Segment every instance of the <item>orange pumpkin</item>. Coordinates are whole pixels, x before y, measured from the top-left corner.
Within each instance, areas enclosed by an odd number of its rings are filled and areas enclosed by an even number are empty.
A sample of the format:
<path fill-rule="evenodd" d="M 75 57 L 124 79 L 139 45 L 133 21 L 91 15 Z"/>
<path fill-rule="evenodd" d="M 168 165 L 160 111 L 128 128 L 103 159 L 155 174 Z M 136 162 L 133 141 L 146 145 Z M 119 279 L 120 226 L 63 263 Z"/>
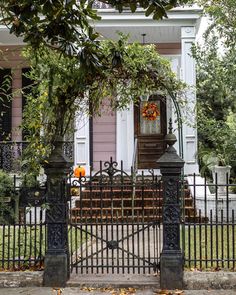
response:
<path fill-rule="evenodd" d="M 85 168 L 81 166 L 77 166 L 74 170 L 74 176 L 79 178 L 80 177 L 85 176 Z"/>

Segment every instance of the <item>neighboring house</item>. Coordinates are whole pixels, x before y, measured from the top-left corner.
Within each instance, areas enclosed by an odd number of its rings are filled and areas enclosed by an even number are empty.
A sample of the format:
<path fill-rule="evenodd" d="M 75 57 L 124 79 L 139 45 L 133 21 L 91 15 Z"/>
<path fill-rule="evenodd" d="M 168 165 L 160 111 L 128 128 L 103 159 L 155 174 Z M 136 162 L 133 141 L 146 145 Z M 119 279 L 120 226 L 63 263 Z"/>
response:
<path fill-rule="evenodd" d="M 99 160 L 105 161 L 111 158 L 117 161 L 123 160 L 125 170 L 129 171 L 133 161 L 135 150 L 135 138 L 137 138 L 137 160 L 138 168 L 143 169 L 158 168 L 155 162 L 164 151 L 166 147 L 164 139 L 168 129 L 167 123 L 172 116 L 174 123 L 174 128 L 178 138 L 175 109 L 173 103 L 170 98 L 161 99 L 155 93 L 152 99 L 159 107 L 161 112 L 160 117 L 151 125 L 140 116 L 140 110 L 144 106 L 142 101 L 139 107 L 131 105 L 127 110 L 114 113 L 104 112 L 101 117 L 90 119 L 78 115 L 77 128 L 75 133 L 74 146 L 75 165 L 84 165 L 88 173 L 90 166 L 94 170 L 99 170 Z M 103 20 L 94 23 L 97 30 L 106 38 L 117 38 L 117 30 L 130 35 L 130 41 L 137 41 L 141 43 L 153 43 L 157 45 L 158 52 L 170 60 L 174 72 L 190 86 L 195 86 L 195 68 L 194 61 L 191 55 L 191 48 L 199 28 L 201 9 L 195 7 L 174 9 L 167 14 L 169 18 L 157 22 L 150 17 L 145 17 L 141 9 L 132 15 L 128 10 L 120 14 L 103 3 L 98 3 L 97 7 Z M 0 78 L 11 69 L 12 77 L 12 91 L 16 93 L 13 100 L 10 104 L 1 125 L 1 133 L 8 133 L 11 129 L 11 136 L 7 139 L 13 142 L 22 142 L 24 138 L 19 128 L 22 118 L 22 111 L 25 99 L 20 92 L 14 91 L 30 83 L 24 76 L 24 71 L 27 71 L 27 63 L 20 54 L 23 44 L 21 39 L 9 34 L 6 28 L 0 25 L 0 50 L 4 52 L 0 60 L 1 74 Z M 185 161 L 185 174 L 198 173 L 198 166 L 196 158 L 197 146 L 197 132 L 191 124 L 183 123 L 183 157 Z M 189 90 L 187 94 L 188 98 L 188 105 L 185 109 L 194 109 L 196 99 L 194 90 Z M 194 110 L 191 115 L 192 123 L 195 121 Z M 179 144 L 175 144 L 179 152 Z M 6 139 L 0 137 L 1 141 Z"/>

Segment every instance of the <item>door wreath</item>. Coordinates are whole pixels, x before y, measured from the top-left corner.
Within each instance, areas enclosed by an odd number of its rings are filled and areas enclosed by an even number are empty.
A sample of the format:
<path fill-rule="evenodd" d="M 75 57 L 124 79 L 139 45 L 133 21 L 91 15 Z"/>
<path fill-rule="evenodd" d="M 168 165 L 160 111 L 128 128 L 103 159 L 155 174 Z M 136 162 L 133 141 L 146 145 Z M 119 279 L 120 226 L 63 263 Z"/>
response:
<path fill-rule="evenodd" d="M 157 105 L 153 102 L 149 102 L 145 103 L 145 104 L 142 109 L 142 117 L 147 120 L 154 121 L 156 120 L 159 115 L 160 117 L 160 111 Z"/>

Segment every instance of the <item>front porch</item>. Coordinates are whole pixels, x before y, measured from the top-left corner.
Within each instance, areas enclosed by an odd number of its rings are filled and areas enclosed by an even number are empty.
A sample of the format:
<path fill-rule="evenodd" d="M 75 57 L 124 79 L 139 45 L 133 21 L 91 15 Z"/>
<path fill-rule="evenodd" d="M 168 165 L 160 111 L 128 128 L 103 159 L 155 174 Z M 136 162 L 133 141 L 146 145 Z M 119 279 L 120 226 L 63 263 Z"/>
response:
<path fill-rule="evenodd" d="M 185 159 L 185 174 L 199 173 L 198 163 L 196 159 L 197 147 L 197 133 L 194 127 L 195 119 L 194 109 L 196 101 L 195 93 L 192 89 L 185 94 L 186 104 L 181 110 L 181 114 L 185 119 L 181 130 L 178 130 L 177 115 L 175 104 L 170 97 L 164 98 L 164 105 L 161 106 L 162 112 L 158 123 L 160 128 L 157 132 L 149 130 L 149 134 L 143 133 L 141 129 L 143 124 L 140 112 L 132 103 L 128 109 L 114 113 L 110 112 L 102 112 L 102 116 L 90 120 L 85 117 L 79 119 L 77 125 L 77 130 L 75 134 L 75 164 L 85 166 L 88 172 L 91 166 L 93 171 L 99 170 L 99 160 L 106 161 L 111 157 L 118 162 L 123 161 L 125 170 L 129 171 L 130 167 L 134 165 L 135 154 L 137 157 L 137 167 L 143 169 L 158 168 L 153 164 L 165 150 L 165 144 L 162 140 L 166 134 L 166 129 L 167 123 L 172 117 L 174 132 L 178 139 L 178 143 L 175 147 L 179 155 Z M 175 9 L 169 12 L 168 18 L 160 21 L 155 21 L 144 16 L 141 10 L 133 15 L 128 10 L 121 14 L 106 6 L 98 7 L 102 20 L 98 22 L 94 22 L 94 25 L 98 31 L 104 38 L 118 39 L 117 31 L 129 35 L 130 42 L 138 42 L 144 44 L 156 44 L 157 51 L 168 60 L 170 61 L 173 72 L 189 86 L 195 86 L 195 66 L 193 58 L 191 56 L 191 47 L 194 42 L 199 29 L 200 17 L 200 9 L 194 8 Z M 135 139 L 138 140 L 135 146 Z"/>

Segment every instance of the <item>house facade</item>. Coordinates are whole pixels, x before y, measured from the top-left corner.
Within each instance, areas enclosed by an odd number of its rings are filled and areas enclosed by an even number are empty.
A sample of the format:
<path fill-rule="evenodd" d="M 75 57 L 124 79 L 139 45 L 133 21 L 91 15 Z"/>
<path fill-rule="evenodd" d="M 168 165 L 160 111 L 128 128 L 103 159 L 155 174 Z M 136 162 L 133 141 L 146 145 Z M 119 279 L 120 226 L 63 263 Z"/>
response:
<path fill-rule="evenodd" d="M 149 122 L 143 118 L 141 113 L 146 101 L 141 99 L 139 106 L 130 105 L 125 111 L 110 112 L 109 108 L 99 117 L 91 119 L 79 113 L 76 122 L 76 131 L 74 137 L 74 164 L 85 166 L 87 174 L 91 168 L 94 172 L 99 169 L 99 162 L 108 160 L 112 157 L 117 162 L 123 161 L 125 170 L 129 171 L 131 166 L 136 163 L 138 168 L 146 170 L 151 168 L 159 169 L 155 162 L 164 151 L 166 147 L 164 138 L 168 130 L 168 120 L 172 118 L 174 131 L 180 140 L 175 146 L 185 161 L 185 174 L 198 173 L 198 166 L 196 158 L 197 146 L 197 133 L 194 127 L 195 120 L 194 109 L 196 102 L 196 98 L 194 90 L 195 82 L 195 65 L 191 53 L 191 47 L 194 42 L 199 29 L 201 9 L 195 7 L 174 9 L 168 13 L 168 18 L 157 22 L 150 17 L 145 17 L 142 11 L 138 10 L 135 14 L 125 11 L 121 14 L 103 4 L 98 3 L 97 8 L 103 19 L 93 23 L 97 30 L 105 38 L 117 38 L 117 32 L 122 32 L 130 35 L 130 42 L 135 41 L 146 44 L 156 44 L 158 52 L 170 61 L 172 69 L 180 79 L 190 86 L 186 94 L 187 104 L 181 111 L 183 118 L 187 115 L 190 119 L 184 120 L 181 131 L 178 127 L 175 102 L 169 97 L 161 97 L 155 93 L 148 100 L 155 103 L 160 111 L 160 115 L 155 121 Z M 28 63 L 21 55 L 21 51 L 24 45 L 21 39 L 9 34 L 8 29 L 0 25 L 0 49 L 2 53 L 0 57 L 1 78 L 10 71 L 12 78 L 12 91 L 15 95 L 4 112 L 4 105 L 0 106 L 4 115 L 1 120 L 1 134 L 11 134 L 5 139 L 3 135 L 0 141 L 20 143 L 25 139 L 19 127 L 22 120 L 22 111 L 26 100 L 18 89 L 27 86 L 30 82 L 25 78 L 24 74 L 28 67 Z"/>

